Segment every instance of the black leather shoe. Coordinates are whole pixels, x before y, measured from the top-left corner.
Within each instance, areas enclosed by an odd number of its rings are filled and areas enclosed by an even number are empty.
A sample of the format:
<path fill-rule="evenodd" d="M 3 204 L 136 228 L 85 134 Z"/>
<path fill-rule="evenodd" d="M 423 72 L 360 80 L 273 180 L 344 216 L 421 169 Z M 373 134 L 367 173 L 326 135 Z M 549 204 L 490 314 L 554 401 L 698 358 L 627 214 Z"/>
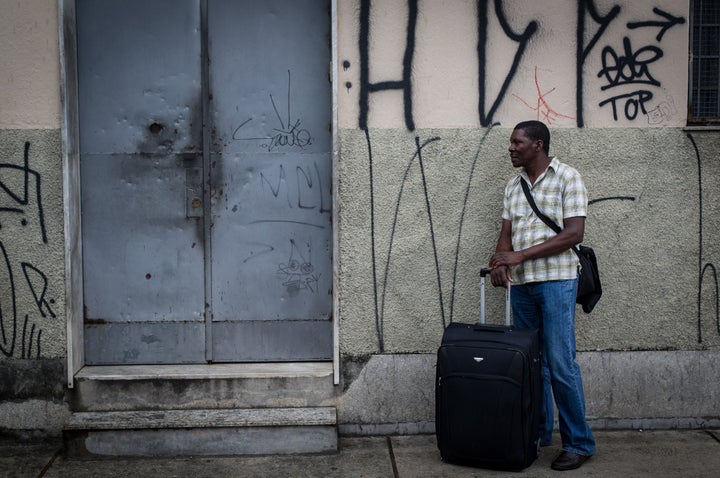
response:
<path fill-rule="evenodd" d="M 551 464 L 551 468 L 555 470 L 562 471 L 577 469 L 591 457 L 581 455 L 571 452 L 567 451 L 563 451 Z"/>

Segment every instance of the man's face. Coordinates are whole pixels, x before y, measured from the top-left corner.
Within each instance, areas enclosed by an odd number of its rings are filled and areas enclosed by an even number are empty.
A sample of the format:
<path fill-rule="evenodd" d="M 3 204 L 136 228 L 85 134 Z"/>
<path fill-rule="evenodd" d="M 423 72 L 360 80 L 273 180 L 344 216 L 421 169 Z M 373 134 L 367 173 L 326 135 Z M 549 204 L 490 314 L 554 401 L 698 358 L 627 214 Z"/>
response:
<path fill-rule="evenodd" d="M 510 140 L 510 145 L 508 149 L 510 153 L 511 161 L 514 167 L 523 167 L 528 165 L 533 160 L 534 160 L 539 151 L 539 142 L 531 140 L 526 134 L 523 129 L 515 129 L 512 134 Z"/>

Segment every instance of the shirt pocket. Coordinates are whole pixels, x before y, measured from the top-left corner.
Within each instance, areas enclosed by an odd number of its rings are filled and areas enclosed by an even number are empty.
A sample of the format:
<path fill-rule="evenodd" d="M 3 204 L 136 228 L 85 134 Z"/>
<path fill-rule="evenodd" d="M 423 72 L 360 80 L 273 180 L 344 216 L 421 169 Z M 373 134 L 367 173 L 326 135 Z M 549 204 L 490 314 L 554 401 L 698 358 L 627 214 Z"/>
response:
<path fill-rule="evenodd" d="M 531 221 L 535 217 L 536 217 L 529 203 L 525 202 L 525 204 L 519 203 L 513 212 L 513 217 L 514 221 Z"/>

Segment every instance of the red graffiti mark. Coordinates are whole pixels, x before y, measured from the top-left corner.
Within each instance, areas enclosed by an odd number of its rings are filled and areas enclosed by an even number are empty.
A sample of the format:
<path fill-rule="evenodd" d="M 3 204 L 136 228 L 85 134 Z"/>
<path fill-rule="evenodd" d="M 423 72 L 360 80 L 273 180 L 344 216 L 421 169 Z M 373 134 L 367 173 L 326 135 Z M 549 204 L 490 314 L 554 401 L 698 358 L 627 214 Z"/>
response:
<path fill-rule="evenodd" d="M 553 88 L 543 93 L 538 78 L 537 66 L 535 66 L 534 78 L 537 94 L 536 104 L 533 105 L 514 93 L 513 96 L 527 106 L 527 107 L 536 112 L 537 120 L 545 120 L 550 125 L 552 125 L 554 121 L 561 118 L 574 119 L 573 117 L 561 114 L 552 108 L 546 99 L 550 94 L 554 92 L 556 88 Z"/>

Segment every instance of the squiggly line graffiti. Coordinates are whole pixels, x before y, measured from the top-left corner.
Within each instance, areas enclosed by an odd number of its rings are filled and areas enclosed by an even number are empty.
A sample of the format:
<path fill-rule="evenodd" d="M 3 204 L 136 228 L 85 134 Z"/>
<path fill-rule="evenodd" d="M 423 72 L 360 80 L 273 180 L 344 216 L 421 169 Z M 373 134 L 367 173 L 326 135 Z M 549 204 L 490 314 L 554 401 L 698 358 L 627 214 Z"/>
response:
<path fill-rule="evenodd" d="M 380 301 L 378 304 L 378 289 L 375 232 L 374 185 L 372 153 L 369 149 L 370 183 L 371 195 L 370 199 L 371 205 L 371 244 L 372 266 L 376 329 L 379 349 L 382 353 L 385 349 L 384 342 L 384 319 L 385 297 L 394 241 L 398 218 L 404 187 L 407 181 L 412 166 L 417 163 L 422 173 L 425 202 L 432 242 L 439 293 L 439 305 L 443 324 L 445 324 L 444 310 L 439 265 L 433 227 L 432 216 L 425 177 L 424 166 L 422 160 L 422 149 L 432 142 L 439 141 L 440 137 L 433 137 L 420 144 L 419 137 L 415 137 L 416 151 L 408 163 L 401 183 L 391 229 L 387 260 L 385 266 L 383 285 Z M 368 148 L 372 147 L 369 132 L 366 128 L 365 133 Z"/>
<path fill-rule="evenodd" d="M 711 280 L 713 281 L 715 297 L 715 316 L 718 333 L 720 335 L 720 287 L 717 269 L 713 263 L 703 263 L 703 213 L 704 215 L 703 205 L 702 168 L 701 158 L 699 150 L 692 134 L 687 134 L 695 152 L 698 169 L 699 232 L 698 272 L 697 318 L 697 339 L 698 343 L 703 343 L 702 324 L 703 317 L 702 312 L 702 289 L 706 274 L 711 274 Z"/>
<path fill-rule="evenodd" d="M 496 123 L 487 128 L 481 140 L 471 166 L 470 172 L 468 176 L 468 181 L 466 186 L 462 209 L 461 211 L 459 231 L 458 231 L 453 272 L 452 293 L 450 303 L 450 322 L 452 322 L 453 318 L 455 294 L 455 290 L 460 252 L 460 247 L 467 206 L 471 188 L 480 154 L 487 138 L 493 128 L 501 124 Z"/>

